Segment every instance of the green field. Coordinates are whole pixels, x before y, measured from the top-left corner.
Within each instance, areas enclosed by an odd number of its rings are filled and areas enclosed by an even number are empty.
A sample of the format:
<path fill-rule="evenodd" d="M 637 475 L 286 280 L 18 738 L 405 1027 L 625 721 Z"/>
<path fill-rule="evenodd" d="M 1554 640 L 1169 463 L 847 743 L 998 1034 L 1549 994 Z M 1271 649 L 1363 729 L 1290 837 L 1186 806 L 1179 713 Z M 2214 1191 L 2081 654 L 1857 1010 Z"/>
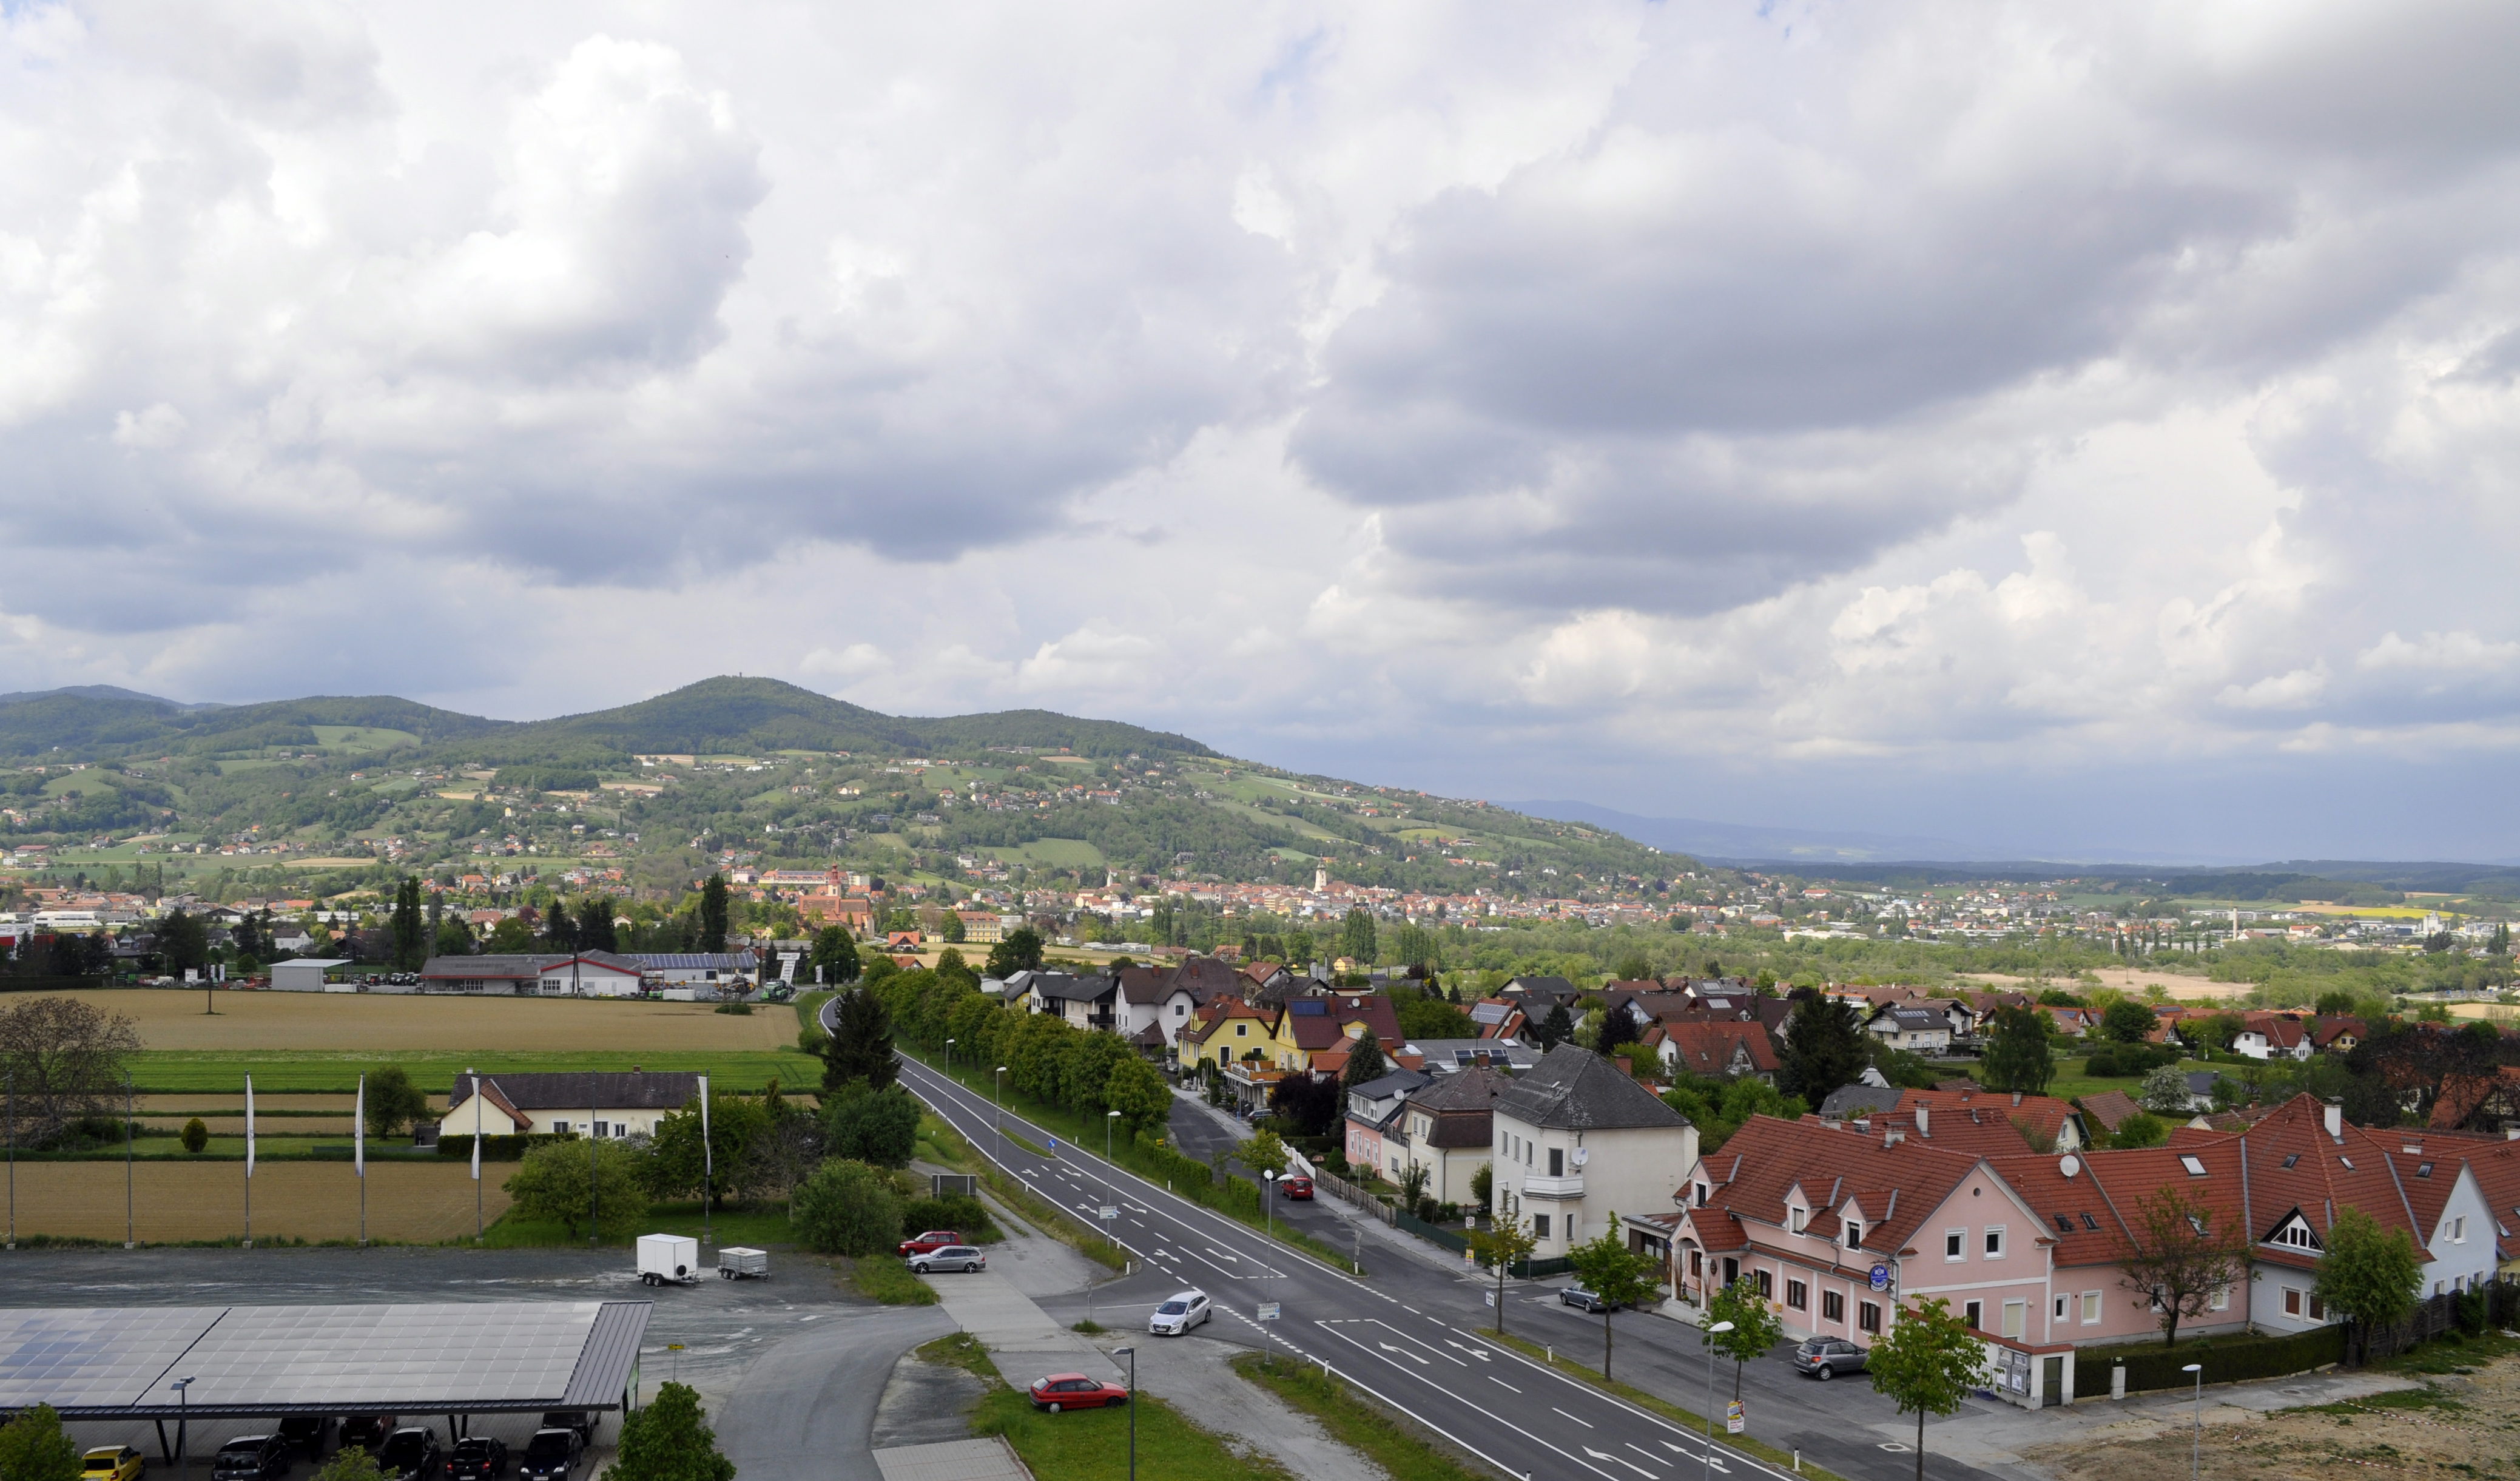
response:
<path fill-rule="evenodd" d="M 1058 838 L 1040 838 L 1018 846 L 1004 846 L 988 848 L 984 851 L 1005 863 L 1060 869 L 1101 867 L 1107 861 L 1098 846 L 1086 840 Z"/>
<path fill-rule="evenodd" d="M 821 1085 L 822 1063 L 817 1057 L 791 1050 L 773 1052 L 555 1052 L 507 1054 L 495 1052 L 145 1051 L 132 1056 L 132 1083 L 143 1094 L 240 1092 L 248 1072 L 258 1092 L 354 1094 L 359 1075 L 389 1064 L 402 1066 L 423 1089 L 439 1092 L 467 1067 L 490 1073 L 621 1071 L 635 1063 L 648 1070 L 703 1072 L 711 1076 L 713 1089 L 749 1093 L 761 1091 L 775 1075 L 785 1089 L 810 1092 Z"/>
<path fill-rule="evenodd" d="M 354 751 L 378 750 L 400 744 L 418 745 L 421 741 L 421 737 L 408 732 L 382 728 L 316 725 L 311 727 L 319 745 L 328 750 Z"/>

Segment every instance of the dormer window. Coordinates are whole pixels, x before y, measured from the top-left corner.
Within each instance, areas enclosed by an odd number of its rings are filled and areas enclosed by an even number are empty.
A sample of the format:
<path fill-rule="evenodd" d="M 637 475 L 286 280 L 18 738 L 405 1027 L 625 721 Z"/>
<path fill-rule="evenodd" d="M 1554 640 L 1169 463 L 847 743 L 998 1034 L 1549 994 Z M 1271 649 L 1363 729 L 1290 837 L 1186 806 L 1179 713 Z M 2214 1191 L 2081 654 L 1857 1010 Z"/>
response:
<path fill-rule="evenodd" d="M 1788 1224 L 1789 1232 L 1798 1234 L 1803 1232 L 1808 1222 L 1808 1210 L 1800 1207 L 1789 1207 L 1788 1212 Z"/>
<path fill-rule="evenodd" d="M 1846 1225 L 1846 1241 L 1848 1249 L 1862 1248 L 1863 1224 L 1859 1220 L 1849 1219 Z"/>

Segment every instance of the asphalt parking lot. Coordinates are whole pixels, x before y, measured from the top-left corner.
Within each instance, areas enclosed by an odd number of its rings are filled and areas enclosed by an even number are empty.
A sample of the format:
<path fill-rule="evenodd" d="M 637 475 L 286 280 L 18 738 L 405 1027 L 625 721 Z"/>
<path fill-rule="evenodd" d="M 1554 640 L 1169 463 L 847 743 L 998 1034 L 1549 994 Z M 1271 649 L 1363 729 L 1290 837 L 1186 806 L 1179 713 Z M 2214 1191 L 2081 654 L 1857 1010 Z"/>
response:
<path fill-rule="evenodd" d="M 650 1288 L 638 1282 L 629 1251 L 387 1249 L 18 1251 L 0 1255 L 0 1282 L 9 1307 L 88 1307 L 345 1304 L 545 1300 L 648 1300 L 655 1304 L 641 1350 L 641 1387 L 651 1397 L 660 1382 L 676 1378 L 697 1388 L 722 1428 L 722 1445 L 742 1465 L 747 1453 L 767 1458 L 787 1452 L 796 1438 L 772 1431 L 815 1405 L 777 1405 L 761 1423 L 728 1423 L 730 1408 L 742 1409 L 760 1380 L 745 1381 L 757 1361 L 784 1342 L 818 1349 L 881 1348 L 883 1368 L 924 1328 L 843 1293 L 827 1265 L 806 1255 L 776 1254 L 768 1280 L 704 1279 L 694 1286 Z M 81 1424 L 71 1426 L 81 1447 L 130 1443 L 165 1475 L 153 1424 Z M 264 1432 L 268 1425 L 248 1419 L 195 1424 L 187 1450 L 202 1477 L 207 1457 L 230 1436 Z M 472 1420 L 471 1433 L 496 1435 L 518 1452 L 536 1426 L 534 1415 L 480 1415 Z M 609 1460 L 619 1416 L 605 1415 L 583 1477 Z M 430 1425 L 451 1448 L 444 1415 L 404 1415 L 405 1423 Z M 312 1470 L 301 1460 L 292 1474 Z"/>

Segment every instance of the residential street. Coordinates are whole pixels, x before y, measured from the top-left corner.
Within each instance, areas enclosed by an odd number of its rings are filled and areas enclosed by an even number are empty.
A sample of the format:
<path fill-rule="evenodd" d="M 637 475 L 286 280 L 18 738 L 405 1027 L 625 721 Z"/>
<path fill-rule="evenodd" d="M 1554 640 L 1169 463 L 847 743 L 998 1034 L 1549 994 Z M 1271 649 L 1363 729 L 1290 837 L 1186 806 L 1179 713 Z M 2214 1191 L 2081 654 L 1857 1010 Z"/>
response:
<path fill-rule="evenodd" d="M 1116 1239 L 1144 1264 L 1135 1275 L 1104 1284 L 1094 1296 L 1099 1306 L 1140 1310 L 1181 1284 L 1201 1285 L 1221 1306 L 1209 1335 L 1253 1346 L 1272 1343 L 1334 1370 L 1512 1474 L 1660 1481 L 1691 1472 L 1789 1475 L 1720 1447 L 1710 1462 L 1701 1437 L 1485 1340 L 1485 1283 L 1465 1269 L 1377 1242 L 1326 1203 L 1295 1207 L 1294 1222 L 1339 1248 L 1363 1241 L 1370 1278 L 1361 1281 L 1125 1172 L 1110 1172 L 1091 1150 L 1040 1158 L 998 1137 L 992 1102 L 914 1061 L 904 1061 L 903 1081 L 980 1147 L 1053 1202 L 1092 1227 L 1102 1205 L 1118 1208 Z M 1904 1481 L 1914 1474 L 1912 1455 L 1893 1437 L 1903 1427 L 1888 1404 L 1861 1383 L 1812 1384 L 1774 1363 L 1753 1366 L 1743 1378 L 1752 1434 L 1859 1481 Z M 1662 1318 L 1630 1314 L 1617 1321 L 1617 1376 L 1696 1410 L 1704 1409 L 1707 1370 L 1691 1331 Z M 1508 1330 L 1589 1357 L 1598 1352 L 1600 1322 L 1557 1305 L 1554 1282 L 1509 1285 Z M 1198 1148 L 1196 1119 L 1206 1119 L 1214 1139 L 1232 1135 L 1195 1105 L 1176 1110 L 1186 1149 Z M 1962 1479 L 1986 1474 L 1929 1454 L 1929 1475 Z M 1051 1145 L 1051 1134 L 1010 1114 L 1007 1125 L 1037 1145 Z M 1062 1321 L 1084 1315 L 1082 1297 L 1046 1303 Z M 1276 1321 L 1259 1320 L 1269 1303 L 1279 1308 Z"/>

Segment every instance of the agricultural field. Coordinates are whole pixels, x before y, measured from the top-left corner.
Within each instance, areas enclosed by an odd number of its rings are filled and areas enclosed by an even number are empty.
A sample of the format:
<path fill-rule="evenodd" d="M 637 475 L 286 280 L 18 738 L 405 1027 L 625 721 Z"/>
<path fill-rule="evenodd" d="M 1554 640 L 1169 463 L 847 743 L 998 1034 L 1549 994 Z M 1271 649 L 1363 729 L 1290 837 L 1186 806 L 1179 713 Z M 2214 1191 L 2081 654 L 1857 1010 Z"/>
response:
<path fill-rule="evenodd" d="M 132 1018 L 149 1051 L 336 1051 L 373 1055 L 408 1051 L 695 1053 L 790 1050 L 796 1026 L 792 1014 L 772 1010 L 745 1015 L 716 1013 L 710 1005 L 574 999 L 221 991 L 205 995 L 180 990 L 103 990 L 83 995 L 101 1010 Z M 204 998 L 215 1006 L 215 1014 L 204 1013 Z"/>
<path fill-rule="evenodd" d="M 135 1236 L 143 1242 L 214 1241 L 243 1235 L 246 1182 L 243 1162 L 141 1160 L 130 1169 L 129 1205 Z M 119 1163 L 96 1161 L 20 1162 L 15 1171 L 15 1230 L 21 1242 L 32 1234 L 119 1242 L 125 1237 L 126 1171 Z M 470 1237 L 473 1232 L 475 1188 L 464 1161 L 371 1161 L 367 1176 L 369 1236 L 373 1240 L 424 1243 Z M 349 1162 L 261 1162 L 252 1180 L 253 1229 L 257 1240 L 294 1237 L 316 1242 L 358 1237 L 359 1186 Z M 491 1164 L 479 1186 L 481 1219 L 488 1223 L 503 1215 L 511 1201 L 500 1186 L 515 1165 Z"/>

